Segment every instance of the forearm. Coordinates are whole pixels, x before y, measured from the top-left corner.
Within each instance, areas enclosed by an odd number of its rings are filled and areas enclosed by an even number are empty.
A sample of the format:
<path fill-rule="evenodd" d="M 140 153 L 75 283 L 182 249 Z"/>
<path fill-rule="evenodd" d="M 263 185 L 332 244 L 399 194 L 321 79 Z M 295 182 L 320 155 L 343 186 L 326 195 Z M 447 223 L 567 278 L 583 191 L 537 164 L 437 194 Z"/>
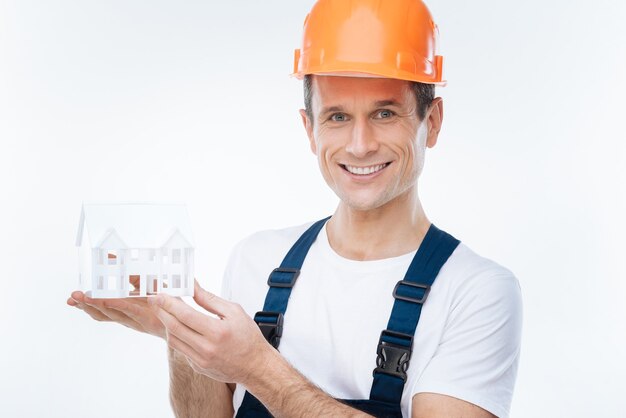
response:
<path fill-rule="evenodd" d="M 277 418 L 338 417 L 370 417 L 370 415 L 350 407 L 336 400 L 314 385 L 290 365 L 279 353 L 275 351 L 275 355 L 270 356 L 266 361 L 263 369 L 254 374 L 244 386 Z"/>
<path fill-rule="evenodd" d="M 212 417 L 219 418 L 232 418 L 233 414 L 232 401 L 232 392 L 226 383 L 220 382 L 195 372 L 188 363 L 185 356 L 168 347 L 168 352 L 170 371 L 170 401 L 176 417 L 187 418 Z"/>

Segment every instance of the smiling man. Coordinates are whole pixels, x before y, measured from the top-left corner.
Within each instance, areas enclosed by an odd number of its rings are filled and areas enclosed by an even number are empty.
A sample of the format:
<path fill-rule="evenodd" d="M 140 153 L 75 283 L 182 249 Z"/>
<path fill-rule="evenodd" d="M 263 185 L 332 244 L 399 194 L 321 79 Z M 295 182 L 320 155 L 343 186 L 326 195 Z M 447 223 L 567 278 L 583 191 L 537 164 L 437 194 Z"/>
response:
<path fill-rule="evenodd" d="M 429 221 L 419 200 L 418 185 L 427 149 L 436 145 L 443 118 L 443 100 L 434 97 L 434 85 L 441 85 L 442 57 L 435 55 L 437 29 L 426 6 L 419 0 L 318 0 L 305 22 L 302 50 L 296 51 L 295 76 L 304 80 L 305 109 L 300 112 L 311 149 L 326 182 L 340 200 L 333 216 L 300 226 L 256 233 L 242 241 L 233 251 L 224 278 L 223 299 L 196 287 L 194 299 L 209 312 L 198 312 L 180 300 L 163 295 L 148 300 L 93 300 L 76 291 L 68 301 L 98 320 L 114 321 L 167 340 L 171 370 L 171 402 L 178 417 L 319 417 L 358 416 L 431 418 L 440 417 L 508 417 L 517 370 L 521 328 L 521 299 L 518 281 L 508 269 L 480 256 Z"/>

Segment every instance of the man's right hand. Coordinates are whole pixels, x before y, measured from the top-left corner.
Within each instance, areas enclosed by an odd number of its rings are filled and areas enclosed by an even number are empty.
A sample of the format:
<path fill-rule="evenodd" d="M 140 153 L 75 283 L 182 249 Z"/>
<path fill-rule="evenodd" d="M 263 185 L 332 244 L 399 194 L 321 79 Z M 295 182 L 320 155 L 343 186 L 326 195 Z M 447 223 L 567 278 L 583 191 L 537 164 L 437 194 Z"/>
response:
<path fill-rule="evenodd" d="M 195 417 L 206 416 L 207 411 L 211 411 L 211 417 L 234 417 L 232 401 L 234 386 L 219 382 L 194 372 L 186 357 L 170 349 L 169 353 L 170 375 L 170 399 L 176 417 Z M 90 298 L 80 291 L 74 291 L 67 300 L 67 304 L 82 310 L 97 321 L 116 322 L 132 329 L 166 339 L 165 327 L 155 314 L 155 309 L 150 307 L 146 297 L 138 297 L 111 299 L 96 299 Z M 139 284 L 135 277 L 131 277 L 131 284 L 137 289 Z"/>
<path fill-rule="evenodd" d="M 155 314 L 148 304 L 147 297 L 111 299 L 94 299 L 90 298 L 80 291 L 74 291 L 68 299 L 67 304 L 82 310 L 97 321 L 116 322 L 135 330 L 153 335 L 164 339 L 166 338 L 165 329 L 162 323 Z"/>

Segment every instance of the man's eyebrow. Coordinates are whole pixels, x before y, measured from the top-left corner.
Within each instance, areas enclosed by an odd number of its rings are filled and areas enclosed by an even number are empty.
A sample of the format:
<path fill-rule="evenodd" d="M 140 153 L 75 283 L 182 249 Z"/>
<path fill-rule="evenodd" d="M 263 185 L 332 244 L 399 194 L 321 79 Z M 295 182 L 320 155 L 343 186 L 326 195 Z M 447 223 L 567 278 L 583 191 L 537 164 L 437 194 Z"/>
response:
<path fill-rule="evenodd" d="M 393 99 L 379 100 L 374 103 L 376 107 L 395 106 L 401 106 L 401 104 L 398 100 L 391 98 Z M 344 112 L 344 107 L 337 105 L 332 105 L 334 106 L 329 106 L 322 108 L 320 114 L 324 114 L 332 112 Z"/>
<path fill-rule="evenodd" d="M 395 106 L 399 106 L 401 105 L 399 101 L 394 99 L 386 99 L 388 100 L 383 100 L 375 102 L 376 107 Z"/>
<path fill-rule="evenodd" d="M 320 114 L 324 114 L 332 112 L 341 112 L 344 110 L 342 106 L 338 106 L 336 105 L 334 106 L 330 106 L 326 107 L 321 110 Z"/>

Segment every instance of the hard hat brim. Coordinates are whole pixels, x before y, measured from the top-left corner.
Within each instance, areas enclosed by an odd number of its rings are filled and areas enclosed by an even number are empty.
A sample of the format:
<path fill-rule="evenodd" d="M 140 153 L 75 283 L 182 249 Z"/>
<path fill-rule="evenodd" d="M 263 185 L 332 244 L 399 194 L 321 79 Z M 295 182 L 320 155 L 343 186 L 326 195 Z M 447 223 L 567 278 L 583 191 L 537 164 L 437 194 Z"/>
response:
<path fill-rule="evenodd" d="M 409 75 L 398 74 L 397 76 L 390 76 L 386 74 L 379 74 L 367 72 L 344 70 L 340 71 L 322 71 L 316 72 L 312 71 L 306 72 L 294 72 L 289 75 L 299 80 L 303 79 L 305 75 L 330 76 L 352 77 L 369 78 L 385 78 L 403 80 L 423 83 L 426 84 L 432 84 L 438 87 L 445 87 L 447 84 L 447 80 L 434 81 L 419 79 L 409 74 Z"/>

